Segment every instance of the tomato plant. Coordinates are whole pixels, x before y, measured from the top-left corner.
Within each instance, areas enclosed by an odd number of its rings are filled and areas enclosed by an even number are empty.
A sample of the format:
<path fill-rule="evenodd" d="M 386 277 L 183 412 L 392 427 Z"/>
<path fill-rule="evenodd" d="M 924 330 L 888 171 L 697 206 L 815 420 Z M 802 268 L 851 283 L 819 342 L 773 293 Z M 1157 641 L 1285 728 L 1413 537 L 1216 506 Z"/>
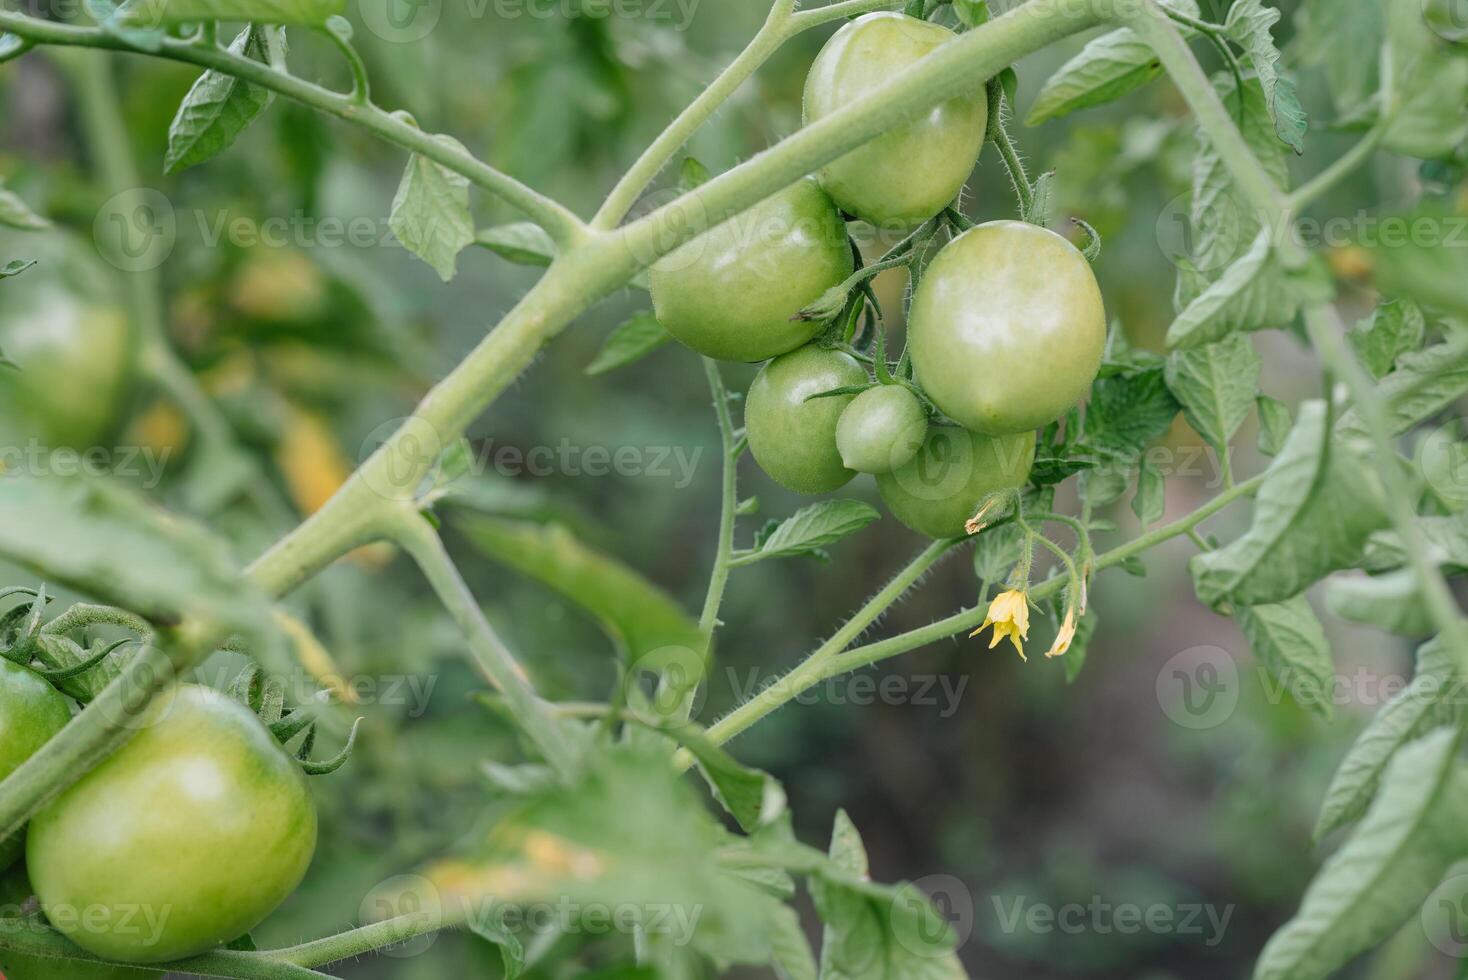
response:
<path fill-rule="evenodd" d="M 162 962 L 202 952 L 243 936 L 281 902 L 300 881 L 316 849 L 317 813 L 303 774 L 249 709 L 208 688 L 183 684 L 153 705 L 128 743 L 38 813 L 27 831 L 26 862 L 43 909 L 56 927 L 83 948 L 103 958 L 132 963 Z"/>
<path fill-rule="evenodd" d="M 327 0 L 158 0 L 86 6 L 71 18 L 0 10 L 0 83 L 19 150 L 0 154 L 0 575 L 32 578 L 0 596 L 0 840 L 26 843 L 0 914 L 0 970 L 20 976 L 300 977 L 369 954 L 380 974 L 683 980 L 727 970 L 809 980 L 958 980 L 972 964 L 1001 975 L 1252 975 L 1257 980 L 1321 980 L 1347 969 L 1374 976 L 1461 974 L 1464 953 L 1465 755 L 1467 500 L 1468 298 L 1468 32 L 1447 0 L 1298 0 L 1285 11 L 1264 1 L 775 0 L 751 41 L 716 75 L 697 45 L 726 40 L 742 14 L 722 4 L 709 30 L 671 31 L 624 8 L 504 11 L 491 32 L 459 4 L 347 8 Z M 858 718 L 862 681 L 897 702 L 916 650 L 941 679 L 983 675 L 982 737 L 946 751 L 884 705 Z M 879 883 L 845 802 L 866 815 L 891 806 L 878 872 L 902 859 L 922 886 Z M 1251 923 L 1202 941 L 1176 921 L 1193 893 Z M 1097 918 L 1121 890 L 1156 894 L 1144 938 Z M 1341 664 L 1410 664 L 1413 678 L 1346 692 Z M 364 762 L 314 793 L 303 777 L 337 770 L 355 745 L 357 709 L 371 728 Z M 504 308 L 482 340 L 426 328 Z M 1070 714 L 1099 695 L 1131 740 Z M 690 447 L 707 384 L 719 446 Z M 1167 836 L 1175 812 L 1189 819 L 1164 861 L 1134 844 Z M 827 847 L 799 838 L 820 808 L 835 814 Z M 312 761 L 318 731 L 347 739 L 335 760 Z M 35 48 L 75 48 L 16 81 Z M 833 605 L 851 613 L 797 659 Z M 631 160 L 592 210 L 589 194 L 623 155 Z M 614 314 L 620 322 L 592 356 L 585 334 Z M 734 741 L 785 707 L 773 738 Z M 983 884 L 927 867 L 954 858 Z M 186 445 L 187 467 L 148 457 Z"/>

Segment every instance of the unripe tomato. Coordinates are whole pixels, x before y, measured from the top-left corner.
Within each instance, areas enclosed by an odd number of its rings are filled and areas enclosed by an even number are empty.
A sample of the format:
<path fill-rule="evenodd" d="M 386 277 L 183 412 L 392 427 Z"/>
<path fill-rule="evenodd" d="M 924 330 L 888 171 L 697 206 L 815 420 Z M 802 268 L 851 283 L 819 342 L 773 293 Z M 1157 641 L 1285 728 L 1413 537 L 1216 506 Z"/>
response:
<path fill-rule="evenodd" d="M 24 275 L 5 281 L 0 310 L 0 351 L 21 370 L 0 369 L 0 447 L 23 447 L 33 438 L 48 449 L 58 445 L 83 450 L 106 438 L 115 424 L 132 357 L 126 316 L 115 303 L 116 283 L 84 245 L 71 239 L 50 236 L 30 252 L 41 261 Z"/>
<path fill-rule="evenodd" d="M 836 444 L 844 465 L 855 471 L 874 474 L 887 472 L 910 461 L 924 442 L 927 428 L 926 414 L 917 397 L 905 386 L 893 384 L 873 387 L 856 396 L 841 414 L 836 431 Z"/>
<path fill-rule="evenodd" d="M 854 395 L 834 396 L 806 401 L 811 395 L 841 387 L 861 384 L 869 380 L 865 369 L 846 353 L 809 345 L 769 361 L 758 373 L 747 394 L 745 418 L 749 447 L 755 459 L 768 475 L 787 488 L 805 493 L 822 493 L 841 487 L 856 474 L 843 464 L 835 439 L 838 420 Z"/>
<path fill-rule="evenodd" d="M 963 535 L 965 524 L 988 494 L 1001 489 L 1021 487 L 1026 482 L 1035 456 L 1035 438 L 1032 432 L 993 437 L 967 431 L 959 427 L 933 425 L 918 453 L 906 464 L 876 478 L 881 496 L 894 516 L 907 527 L 936 539 Z"/>
<path fill-rule="evenodd" d="M 933 260 L 913 296 L 909 318 L 911 358 L 918 383 L 941 411 L 973 431 L 996 435 L 1034 430 L 1056 419 L 1087 394 L 1099 368 L 1105 342 L 1106 319 L 1100 290 L 1086 257 L 1059 234 L 1019 221 L 995 221 L 972 228 L 951 241 Z"/>
<path fill-rule="evenodd" d="M 651 295 L 658 321 L 680 342 L 700 353 L 717 359 L 756 362 L 793 350 L 812 339 L 824 328 L 820 322 L 793 320 L 794 315 L 854 272 L 854 261 L 843 220 L 830 199 L 814 180 L 806 178 L 680 246 L 654 264 L 649 272 Z"/>
<path fill-rule="evenodd" d="M 0 656 L 0 781 L 9 775 L 66 725 L 71 716 L 66 698 L 39 674 Z M 18 835 L 0 843 L 0 870 L 9 867 L 20 854 L 23 839 Z"/>
<path fill-rule="evenodd" d="M 28 871 L 49 921 L 75 943 L 99 957 L 126 963 L 154 963 L 200 953 L 243 935 L 265 918 L 297 886 L 311 860 L 317 837 L 317 813 L 303 773 L 254 714 L 221 693 L 195 685 L 180 685 L 150 707 L 134 737 L 36 815 L 29 828 L 26 852 Z"/>
<path fill-rule="evenodd" d="M 898 229 L 914 227 L 953 202 L 977 163 L 987 127 L 987 96 L 981 84 L 971 94 L 950 99 L 904 125 L 880 135 L 824 167 L 818 175 L 822 185 L 841 208 L 877 226 Z M 955 36 L 947 28 L 892 11 L 867 14 L 846 24 L 828 40 L 811 67 L 804 90 L 804 115 L 807 123 L 821 119 L 891 79 Z"/>
<path fill-rule="evenodd" d="M 79 960 L 71 960 L 31 955 L 0 947 L 0 975 L 10 980 L 160 980 L 164 976 L 156 970 L 91 963 Z M 17 866 L 0 877 L 0 915 L 15 917 L 34 894 L 22 866 Z"/>

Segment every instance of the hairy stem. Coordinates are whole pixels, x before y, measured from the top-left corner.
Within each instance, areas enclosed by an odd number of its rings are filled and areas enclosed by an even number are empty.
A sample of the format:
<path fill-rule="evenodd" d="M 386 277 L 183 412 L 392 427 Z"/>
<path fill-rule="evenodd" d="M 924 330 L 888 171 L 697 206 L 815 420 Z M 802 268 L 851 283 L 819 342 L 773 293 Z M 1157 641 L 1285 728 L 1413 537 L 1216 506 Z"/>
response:
<path fill-rule="evenodd" d="M 728 394 L 723 383 L 718 362 L 710 358 L 703 358 L 721 438 L 722 468 L 720 519 L 715 559 L 698 627 L 706 640 L 705 655 L 718 622 L 718 614 L 729 576 L 734 537 L 737 499 L 737 470 L 740 453 L 737 449 L 737 441 L 729 407 Z"/>
<path fill-rule="evenodd" d="M 522 667 L 486 618 L 479 604 L 463 580 L 434 528 L 418 512 L 404 509 L 398 519 L 388 527 L 389 536 L 412 556 L 466 637 L 475 663 L 483 675 L 501 694 L 510 713 L 551 765 L 564 774 L 575 768 L 573 754 L 548 704 L 539 697 Z"/>
<path fill-rule="evenodd" d="M 963 539 L 946 539 L 933 542 L 922 551 L 838 630 L 799 665 L 782 678 L 709 728 L 708 735 L 717 743 L 726 742 L 815 682 L 828 662 L 839 654 L 892 605 L 900 599 L 936 562 Z M 681 749 L 675 761 L 681 770 L 692 764 L 692 755 Z"/>

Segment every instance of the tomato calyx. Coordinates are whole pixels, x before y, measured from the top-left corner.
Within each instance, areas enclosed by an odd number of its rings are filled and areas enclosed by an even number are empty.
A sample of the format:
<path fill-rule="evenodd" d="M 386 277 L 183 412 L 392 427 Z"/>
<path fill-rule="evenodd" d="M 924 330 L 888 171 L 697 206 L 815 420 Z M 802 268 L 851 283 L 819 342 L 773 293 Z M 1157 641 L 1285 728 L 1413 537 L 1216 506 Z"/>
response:
<path fill-rule="evenodd" d="M 292 755 L 298 766 L 309 776 L 326 775 L 339 770 L 351 757 L 363 719 L 359 717 L 354 720 L 345 744 L 337 754 L 326 760 L 313 760 L 311 756 L 317 736 L 317 704 L 291 708 L 286 707 L 283 686 L 268 679 L 258 665 L 251 663 L 236 676 L 226 691 L 227 695 L 257 715 L 277 742 Z"/>

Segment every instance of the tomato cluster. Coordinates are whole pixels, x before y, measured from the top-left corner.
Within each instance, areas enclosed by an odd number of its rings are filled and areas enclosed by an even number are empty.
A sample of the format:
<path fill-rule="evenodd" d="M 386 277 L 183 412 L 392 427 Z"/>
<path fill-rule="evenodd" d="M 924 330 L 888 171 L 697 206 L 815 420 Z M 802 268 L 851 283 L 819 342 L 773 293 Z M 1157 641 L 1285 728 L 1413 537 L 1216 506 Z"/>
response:
<path fill-rule="evenodd" d="M 956 98 L 859 146 L 781 193 L 691 240 L 652 267 L 650 281 L 656 316 L 673 337 L 708 357 L 765 362 L 748 391 L 745 415 L 749 449 L 768 476 L 804 494 L 830 492 L 862 472 L 874 474 L 883 500 L 902 523 L 933 538 L 958 535 L 986 495 L 1026 484 L 1035 453 L 1035 431 L 1059 417 L 1087 393 L 1099 369 L 1105 338 L 1105 315 L 1099 289 L 1086 257 L 1066 239 L 1038 225 L 998 220 L 959 232 L 928 264 L 912 294 L 908 316 L 908 352 L 892 372 L 883 344 L 852 346 L 849 318 L 812 316 L 855 271 L 844 218 L 858 218 L 884 231 L 919 232 L 953 205 L 977 160 L 986 136 L 989 100 L 982 90 Z M 820 120 L 926 56 L 954 36 L 947 28 L 895 12 L 859 16 L 831 37 L 810 68 L 803 99 L 807 125 Z"/>

